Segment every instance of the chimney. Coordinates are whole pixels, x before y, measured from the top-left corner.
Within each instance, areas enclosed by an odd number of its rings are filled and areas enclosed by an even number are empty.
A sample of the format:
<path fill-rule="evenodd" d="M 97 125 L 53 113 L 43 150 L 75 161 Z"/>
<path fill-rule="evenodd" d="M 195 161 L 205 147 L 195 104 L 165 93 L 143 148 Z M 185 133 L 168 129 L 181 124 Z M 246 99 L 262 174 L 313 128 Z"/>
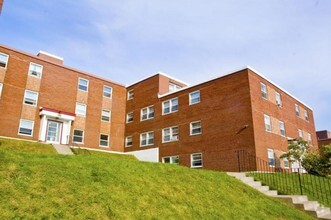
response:
<path fill-rule="evenodd" d="M 56 64 L 63 65 L 63 63 L 64 59 L 62 58 L 51 54 L 43 51 L 39 51 L 38 55 L 37 53 L 37 57 L 38 57 L 45 60 Z"/>

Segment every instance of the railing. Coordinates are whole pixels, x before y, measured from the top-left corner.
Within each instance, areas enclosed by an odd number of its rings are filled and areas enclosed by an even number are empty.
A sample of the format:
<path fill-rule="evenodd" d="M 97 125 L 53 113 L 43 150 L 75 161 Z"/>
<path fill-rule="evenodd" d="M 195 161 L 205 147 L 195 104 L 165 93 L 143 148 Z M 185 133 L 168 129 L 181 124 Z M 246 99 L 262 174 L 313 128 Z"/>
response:
<path fill-rule="evenodd" d="M 75 154 L 91 154 L 88 150 L 84 149 L 81 148 L 79 144 L 78 144 L 74 141 L 72 136 L 68 136 L 69 138 L 69 145 L 72 146 L 72 150 L 74 153 Z"/>
<path fill-rule="evenodd" d="M 303 168 L 298 168 L 294 167 L 284 168 L 280 166 L 280 161 L 275 158 L 272 167 L 269 162 L 255 156 L 245 151 L 241 150 L 236 152 L 238 161 L 238 168 L 240 172 L 247 172 L 248 176 L 251 176 L 274 189 L 278 190 L 279 194 L 288 194 L 307 195 L 310 199 L 319 201 L 320 203 L 325 205 L 331 207 L 331 177 L 325 177 L 308 174 Z"/>

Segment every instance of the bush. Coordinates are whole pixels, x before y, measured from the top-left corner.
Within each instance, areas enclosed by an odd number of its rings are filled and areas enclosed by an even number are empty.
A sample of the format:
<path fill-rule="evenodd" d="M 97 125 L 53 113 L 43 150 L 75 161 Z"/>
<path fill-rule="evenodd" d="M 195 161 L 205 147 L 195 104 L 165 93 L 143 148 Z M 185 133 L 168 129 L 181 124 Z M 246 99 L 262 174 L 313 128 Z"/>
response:
<path fill-rule="evenodd" d="M 331 145 L 325 145 L 320 147 L 318 151 L 308 151 L 303 159 L 302 163 L 303 167 L 307 170 L 308 173 L 316 175 L 325 176 L 331 175 Z"/>

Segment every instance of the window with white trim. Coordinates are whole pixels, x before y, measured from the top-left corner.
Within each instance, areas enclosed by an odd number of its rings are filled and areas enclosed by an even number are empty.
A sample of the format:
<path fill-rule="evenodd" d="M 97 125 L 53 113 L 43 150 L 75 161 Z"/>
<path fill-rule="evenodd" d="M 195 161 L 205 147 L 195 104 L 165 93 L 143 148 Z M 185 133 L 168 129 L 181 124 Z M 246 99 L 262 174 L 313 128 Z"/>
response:
<path fill-rule="evenodd" d="M 109 110 L 103 109 L 102 112 L 101 120 L 106 122 L 110 122 L 111 116 L 111 111 Z"/>
<path fill-rule="evenodd" d="M 104 85 L 103 90 L 103 96 L 109 98 L 113 97 L 112 96 L 112 87 Z"/>
<path fill-rule="evenodd" d="M 298 134 L 300 139 L 303 139 L 303 131 L 300 129 L 298 129 Z"/>
<path fill-rule="evenodd" d="M 163 115 L 178 111 L 178 98 L 174 98 L 163 102 L 162 105 L 162 109 Z"/>
<path fill-rule="evenodd" d="M 195 154 L 191 154 L 191 168 L 194 168 L 203 167 L 203 162 L 202 153 L 193 153 Z"/>
<path fill-rule="evenodd" d="M 162 159 L 162 163 L 176 164 L 177 166 L 179 163 L 179 156 L 169 156 L 167 157 L 163 157 Z"/>
<path fill-rule="evenodd" d="M 201 125 L 201 121 L 194 121 L 196 122 L 191 122 L 190 125 L 190 135 L 197 135 L 202 133 Z"/>
<path fill-rule="evenodd" d="M 309 118 L 307 110 L 304 110 L 304 114 L 306 122 L 307 121 L 309 121 Z"/>
<path fill-rule="evenodd" d="M 268 162 L 270 167 L 274 167 L 275 165 L 275 159 L 274 150 L 272 149 L 268 149 Z"/>
<path fill-rule="evenodd" d="M 189 104 L 191 105 L 196 104 L 200 102 L 200 90 L 192 92 L 189 94 Z"/>
<path fill-rule="evenodd" d="M 169 92 L 173 92 L 177 91 L 182 88 L 182 87 L 173 83 L 169 83 Z"/>
<path fill-rule="evenodd" d="M 268 98 L 267 87 L 264 83 L 260 83 L 261 88 L 261 92 L 262 98 L 268 99 L 266 98 Z"/>
<path fill-rule="evenodd" d="M 282 106 L 282 102 L 280 93 L 276 92 L 275 95 L 276 103 L 278 106 Z"/>
<path fill-rule="evenodd" d="M 87 108 L 86 104 L 80 103 L 79 104 L 77 101 L 76 106 L 75 114 L 82 116 L 84 116 L 85 118 L 86 114 L 86 106 Z"/>
<path fill-rule="evenodd" d="M 308 143 L 310 146 L 313 144 L 312 140 L 312 136 L 309 132 L 307 135 Z"/>
<path fill-rule="evenodd" d="M 99 146 L 102 147 L 109 147 L 109 135 L 104 134 L 100 134 L 100 139 Z"/>
<path fill-rule="evenodd" d="M 150 107 L 142 108 L 141 111 L 141 121 L 142 121 L 154 118 L 154 106 L 148 106 Z"/>
<path fill-rule="evenodd" d="M 300 114 L 300 110 L 298 105 L 296 103 L 295 106 L 296 116 L 298 116 L 299 118 Z"/>
<path fill-rule="evenodd" d="M 133 145 L 133 141 L 132 136 L 127 136 L 125 140 L 125 147 L 131 147 Z"/>
<path fill-rule="evenodd" d="M 1 97 L 3 85 L 4 84 L 0 83 L 0 97 Z"/>
<path fill-rule="evenodd" d="M 289 160 L 287 158 L 283 158 L 284 168 L 287 168 L 285 169 L 289 168 Z"/>
<path fill-rule="evenodd" d="M 25 90 L 24 100 L 24 104 L 36 106 L 37 104 L 38 97 L 38 93 L 33 91 L 27 90 Z"/>
<path fill-rule="evenodd" d="M 21 119 L 20 122 L 18 134 L 28 136 L 32 136 L 33 134 L 33 129 L 34 123 L 33 121 Z"/>
<path fill-rule="evenodd" d="M 5 68 L 7 67 L 8 61 L 9 56 L 6 54 L 0 52 L 0 67 Z"/>
<path fill-rule="evenodd" d="M 270 116 L 269 116 L 265 114 L 264 115 L 264 119 L 265 127 L 265 131 L 271 132 L 271 121 Z"/>
<path fill-rule="evenodd" d="M 177 141 L 179 140 L 179 133 L 178 126 L 174 126 L 172 127 L 164 128 L 162 131 L 162 143 Z"/>
<path fill-rule="evenodd" d="M 89 80 L 83 78 L 79 78 L 78 85 L 78 89 L 82 91 L 88 91 Z"/>
<path fill-rule="evenodd" d="M 73 134 L 73 142 L 76 143 L 83 143 L 84 141 L 84 131 L 82 130 L 78 130 L 74 129 Z"/>
<path fill-rule="evenodd" d="M 280 134 L 281 136 L 285 136 L 286 135 L 285 131 L 285 127 L 284 122 L 280 121 L 279 120 L 279 124 Z"/>
<path fill-rule="evenodd" d="M 149 146 L 154 144 L 154 132 L 147 132 L 145 133 L 141 133 L 140 136 L 140 146 Z"/>
<path fill-rule="evenodd" d="M 126 123 L 134 122 L 133 121 L 133 112 L 129 112 L 131 113 L 127 113 L 126 119 Z"/>
<path fill-rule="evenodd" d="M 134 90 L 131 90 L 127 92 L 127 100 L 130 100 L 134 98 Z"/>
<path fill-rule="evenodd" d="M 28 75 L 35 76 L 33 77 L 41 78 L 42 74 L 43 66 L 38 64 L 34 63 L 31 62 L 29 68 L 29 69 Z"/>

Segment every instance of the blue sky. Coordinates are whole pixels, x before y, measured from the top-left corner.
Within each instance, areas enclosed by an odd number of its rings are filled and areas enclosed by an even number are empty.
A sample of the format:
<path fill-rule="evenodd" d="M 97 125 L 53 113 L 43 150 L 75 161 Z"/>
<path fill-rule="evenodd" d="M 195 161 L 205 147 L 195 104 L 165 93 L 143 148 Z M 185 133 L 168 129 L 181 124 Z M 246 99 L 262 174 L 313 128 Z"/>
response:
<path fill-rule="evenodd" d="M 313 108 L 316 126 L 316 130 L 331 129 L 331 77 L 329 64 L 331 63 L 331 1 L 327 0 L 204 0 L 131 0 L 112 1 L 100 0 L 58 0 L 54 1 L 36 0 L 5 0 L 0 20 L 0 43 L 34 54 L 41 50 L 63 57 L 67 65 L 125 84 L 129 84 L 154 73 L 160 71 L 192 84 L 220 75 L 247 65 L 251 66 Z"/>

